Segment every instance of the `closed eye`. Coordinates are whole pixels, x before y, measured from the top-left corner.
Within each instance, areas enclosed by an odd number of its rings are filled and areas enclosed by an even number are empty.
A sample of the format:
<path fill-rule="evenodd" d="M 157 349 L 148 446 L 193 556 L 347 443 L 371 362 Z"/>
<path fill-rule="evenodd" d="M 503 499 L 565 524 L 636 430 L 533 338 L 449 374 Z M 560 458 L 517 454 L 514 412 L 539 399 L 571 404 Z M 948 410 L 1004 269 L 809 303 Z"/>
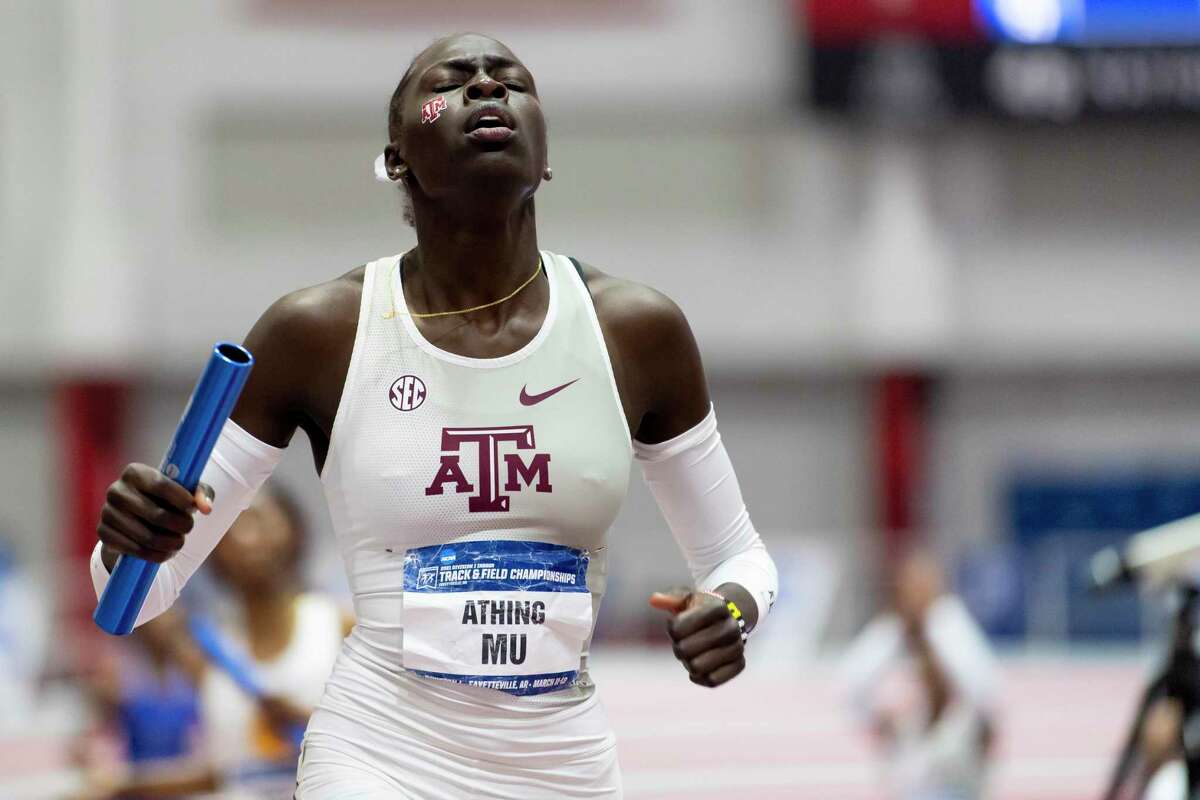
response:
<path fill-rule="evenodd" d="M 527 88 L 523 85 L 518 83 L 510 82 L 506 82 L 504 85 L 509 89 L 513 91 L 520 92 L 525 92 Z"/>
<path fill-rule="evenodd" d="M 457 84 L 446 84 L 448 85 L 439 86 L 434 88 L 435 93 L 443 93 L 451 91 L 458 88 L 460 86 Z"/>

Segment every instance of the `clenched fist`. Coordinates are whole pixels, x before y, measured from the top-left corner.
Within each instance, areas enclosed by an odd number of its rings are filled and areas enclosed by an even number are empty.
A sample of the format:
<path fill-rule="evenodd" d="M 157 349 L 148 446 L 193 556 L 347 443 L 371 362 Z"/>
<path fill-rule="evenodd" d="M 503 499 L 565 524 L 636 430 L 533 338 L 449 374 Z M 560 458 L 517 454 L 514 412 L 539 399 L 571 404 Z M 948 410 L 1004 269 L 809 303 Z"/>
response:
<path fill-rule="evenodd" d="M 710 688 L 724 684 L 736 676 L 746 667 L 742 629 L 722 598 L 711 593 L 682 590 L 673 590 L 668 592 L 656 592 L 650 598 L 650 605 L 672 613 L 667 625 L 668 633 L 672 640 L 674 654 L 685 666 L 693 683 Z"/>
<path fill-rule="evenodd" d="M 183 546 L 184 538 L 193 528 L 193 512 L 210 513 L 212 509 L 212 489 L 201 483 L 194 494 L 149 465 L 133 463 L 124 469 L 119 479 L 108 488 L 97 528 L 98 537 L 103 544 L 102 555 L 105 565 L 110 571 L 119 555 L 126 554 L 148 561 L 160 563 L 170 558 Z"/>

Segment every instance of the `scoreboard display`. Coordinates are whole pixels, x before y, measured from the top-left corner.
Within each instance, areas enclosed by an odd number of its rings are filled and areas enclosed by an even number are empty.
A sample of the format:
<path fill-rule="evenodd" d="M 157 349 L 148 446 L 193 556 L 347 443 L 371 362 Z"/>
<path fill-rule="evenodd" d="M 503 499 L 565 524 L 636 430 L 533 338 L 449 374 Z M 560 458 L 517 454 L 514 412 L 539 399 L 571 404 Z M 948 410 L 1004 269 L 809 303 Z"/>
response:
<path fill-rule="evenodd" d="M 819 108 L 843 112 L 871 112 L 880 108 L 905 109 L 911 114 L 986 113 L 1003 117 L 1064 123 L 1094 117 L 1195 116 L 1200 112 L 1200 0 L 799 0 L 795 3 L 809 58 L 809 101 Z"/>

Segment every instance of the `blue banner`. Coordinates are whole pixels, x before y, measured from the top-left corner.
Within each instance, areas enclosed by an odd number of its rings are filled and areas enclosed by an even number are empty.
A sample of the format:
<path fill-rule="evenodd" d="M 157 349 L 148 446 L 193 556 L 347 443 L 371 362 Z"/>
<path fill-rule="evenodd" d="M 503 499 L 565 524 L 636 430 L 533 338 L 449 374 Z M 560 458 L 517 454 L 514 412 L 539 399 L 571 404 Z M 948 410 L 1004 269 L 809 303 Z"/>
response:
<path fill-rule="evenodd" d="M 586 551 L 561 545 L 530 541 L 500 540 L 480 540 L 430 546 L 408 550 L 404 563 L 404 592 L 420 593 L 503 591 L 558 592 L 587 592 L 586 577 L 588 562 Z"/>
<path fill-rule="evenodd" d="M 1062 44 L 1082 46 L 1186 45 L 1200 44 L 1200 3 L 1195 0 L 976 0 L 977 9 L 991 35 L 998 39 L 1028 44 Z"/>

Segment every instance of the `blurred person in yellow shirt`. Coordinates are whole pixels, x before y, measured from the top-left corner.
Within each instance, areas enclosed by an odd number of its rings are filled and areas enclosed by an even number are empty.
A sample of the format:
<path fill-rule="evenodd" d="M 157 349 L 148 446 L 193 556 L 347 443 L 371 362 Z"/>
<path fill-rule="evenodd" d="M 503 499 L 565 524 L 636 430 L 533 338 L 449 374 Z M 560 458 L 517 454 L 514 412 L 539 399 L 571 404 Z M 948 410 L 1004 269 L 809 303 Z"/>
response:
<path fill-rule="evenodd" d="M 137 629 L 127 641 L 136 646 L 115 648 L 100 658 L 97 672 L 83 683 L 101 726 L 120 741 L 117 753 L 123 762 L 111 763 L 111 757 L 89 751 L 85 740 L 80 753 L 87 776 L 87 789 L 75 798 L 169 797 L 216 789 L 216 781 L 201 756 L 198 699 L 193 677 L 203 658 L 187 637 L 183 613 L 173 610 Z"/>

